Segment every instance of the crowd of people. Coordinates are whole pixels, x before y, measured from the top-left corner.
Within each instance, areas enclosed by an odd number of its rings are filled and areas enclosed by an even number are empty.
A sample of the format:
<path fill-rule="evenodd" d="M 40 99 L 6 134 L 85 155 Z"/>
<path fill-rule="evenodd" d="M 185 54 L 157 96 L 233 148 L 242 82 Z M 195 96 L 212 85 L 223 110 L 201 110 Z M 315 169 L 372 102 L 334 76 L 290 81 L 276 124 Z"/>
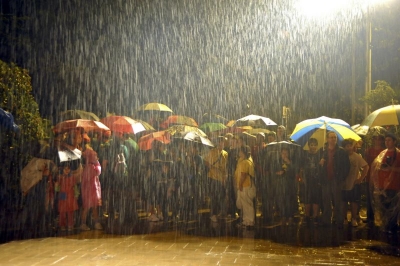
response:
<path fill-rule="evenodd" d="M 299 150 L 285 135 L 285 128 L 279 125 L 277 132 L 257 133 L 255 141 L 249 142 L 245 134 L 226 133 L 212 138 L 215 147 L 209 149 L 199 143 L 175 138 L 168 145 L 155 140 L 150 150 L 141 151 L 131 135 L 108 131 L 88 135 L 81 129 L 75 129 L 55 136 L 46 153 L 58 167 L 53 171 L 43 171 L 46 189 L 42 190 L 46 199 L 53 199 L 44 212 L 52 213 L 50 220 L 58 215 L 58 229 L 63 230 L 73 230 L 77 222 L 81 230 L 103 229 L 101 214 L 106 214 L 110 220 L 115 219 L 122 224 L 133 224 L 137 219 L 136 204 L 143 201 L 149 222 L 176 220 L 188 221 L 197 218 L 199 208 L 210 207 L 210 221 L 215 224 L 228 217 L 238 221 L 237 226 L 241 228 L 255 226 L 257 204 L 261 206 L 261 222 L 266 225 L 279 223 L 283 226 L 293 225 L 301 204 L 304 208 L 301 223 L 310 226 L 325 226 L 334 224 L 339 228 L 348 223 L 355 227 L 361 222 L 359 214 L 361 194 L 361 183 L 367 182 L 367 222 L 377 222 L 388 231 L 396 231 L 398 224 L 398 193 L 400 189 L 400 151 L 396 149 L 397 140 L 394 135 L 377 135 L 372 138 L 372 146 L 360 155 L 358 143 L 350 139 L 344 139 L 339 147 L 337 133 L 327 132 L 325 147 L 318 149 L 318 140 L 310 137 L 307 150 Z M 81 154 L 81 159 L 61 162 L 58 153 L 67 150 Z M 87 223 L 88 214 L 94 222 Z M 283 145 L 267 145 L 276 142 Z M 348 210 L 352 215 L 348 221 Z"/>

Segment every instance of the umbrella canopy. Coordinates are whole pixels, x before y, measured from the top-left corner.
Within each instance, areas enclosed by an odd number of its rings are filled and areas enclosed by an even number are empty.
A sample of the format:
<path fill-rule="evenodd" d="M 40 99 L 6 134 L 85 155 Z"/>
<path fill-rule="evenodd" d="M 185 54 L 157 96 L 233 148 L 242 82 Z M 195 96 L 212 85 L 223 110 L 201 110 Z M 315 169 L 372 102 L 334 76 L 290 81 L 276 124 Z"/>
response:
<path fill-rule="evenodd" d="M 14 122 L 14 119 L 12 114 L 0 108 L 0 128 L 4 128 L 4 129 L 16 132 L 20 129 L 19 128 Z"/>
<path fill-rule="evenodd" d="M 208 132 L 212 132 L 225 129 L 228 127 L 221 123 L 203 123 L 199 128 L 205 132 L 208 133 Z"/>
<path fill-rule="evenodd" d="M 169 144 L 171 140 L 171 134 L 167 131 L 157 131 L 159 132 L 154 132 L 141 137 L 138 142 L 139 148 L 142 150 L 150 150 L 154 141 L 158 141 L 164 144 Z"/>
<path fill-rule="evenodd" d="M 56 133 L 60 133 L 68 131 L 77 128 L 82 128 L 86 131 L 109 131 L 110 129 L 102 123 L 97 121 L 81 119 L 76 119 L 74 120 L 70 120 L 64 121 L 59 123 L 53 127 L 53 131 Z"/>
<path fill-rule="evenodd" d="M 262 128 L 253 128 L 245 131 L 248 132 L 250 134 L 255 135 L 259 133 L 263 133 L 267 134 L 271 132 L 270 130 Z"/>
<path fill-rule="evenodd" d="M 366 117 L 360 125 L 360 127 L 363 129 L 359 129 L 361 133 L 365 132 L 365 129 L 368 129 L 375 126 L 384 126 L 399 125 L 400 115 L 400 105 L 391 105 L 376 110 L 374 111 Z"/>
<path fill-rule="evenodd" d="M 201 119 L 203 123 L 227 123 L 228 121 L 228 119 L 220 115 L 216 114 L 205 113 L 202 117 L 202 119 Z"/>
<path fill-rule="evenodd" d="M 186 125 L 196 127 L 198 127 L 198 125 L 196 121 L 193 118 L 185 116 L 177 115 L 171 115 L 173 116 L 169 116 L 166 120 L 161 123 L 160 122 L 160 127 L 164 129 L 167 128 L 172 125 Z"/>
<path fill-rule="evenodd" d="M 126 133 L 135 134 L 146 130 L 145 126 L 142 123 L 131 118 L 126 116 L 107 116 L 109 117 L 102 118 L 100 121 L 105 125 L 111 129 L 111 131 L 123 133 Z"/>
<path fill-rule="evenodd" d="M 277 125 L 276 123 L 269 118 L 257 115 L 255 115 L 251 114 L 251 115 L 246 116 L 237 120 L 236 121 L 233 125 L 234 126 L 251 126 L 255 128 L 258 127 L 272 126 Z"/>
<path fill-rule="evenodd" d="M 290 138 L 294 141 L 300 144 L 304 149 L 308 149 L 307 141 L 311 138 L 316 138 L 318 142 L 318 148 L 323 147 L 326 139 L 326 134 L 328 131 L 332 131 L 336 133 L 338 137 L 338 142 L 340 142 L 344 139 L 351 138 L 357 141 L 361 139 L 351 128 L 349 124 L 342 120 L 338 119 L 334 119 L 327 117 L 323 116 L 318 118 L 305 120 L 297 124 Z"/>
<path fill-rule="evenodd" d="M 43 175 L 43 171 L 46 169 L 50 169 L 51 165 L 51 160 L 33 157 L 28 163 L 22 170 L 21 173 L 21 178 L 20 182 L 21 188 L 24 193 L 26 193 L 42 179 Z"/>
<path fill-rule="evenodd" d="M 207 146 L 214 147 L 214 144 L 206 137 L 201 136 L 198 132 L 190 131 L 192 132 L 186 132 L 179 134 L 177 134 L 173 137 L 180 139 L 186 140 L 192 142 L 199 143 Z"/>
<path fill-rule="evenodd" d="M 167 131 L 172 135 L 178 134 L 176 133 L 182 134 L 186 132 L 190 132 L 192 131 L 196 132 L 200 135 L 204 137 L 207 137 L 207 134 L 200 129 L 199 128 L 185 125 L 174 125 L 165 130 L 166 131 Z"/>
<path fill-rule="evenodd" d="M 67 149 L 63 150 L 58 151 L 58 154 L 60 162 L 69 162 L 73 161 L 78 160 L 81 158 L 82 154 L 82 152 L 78 149 L 71 150 Z"/>
<path fill-rule="evenodd" d="M 271 159 L 277 159 L 280 155 L 279 156 L 281 149 L 285 149 L 289 150 L 289 154 L 290 158 L 294 160 L 298 160 L 300 158 L 302 149 L 301 146 L 295 143 L 286 141 L 281 141 L 279 142 L 273 142 L 269 143 L 266 147 L 266 152 L 268 155 L 270 160 Z"/>
<path fill-rule="evenodd" d="M 98 121 L 100 120 L 98 116 L 91 112 L 89 112 L 81 110 L 69 110 L 62 112 L 60 115 L 60 121 L 71 120 L 78 119 L 82 119 Z"/>
<path fill-rule="evenodd" d="M 155 111 L 170 112 L 172 113 L 173 111 L 167 106 L 163 104 L 159 103 L 148 103 L 141 106 L 136 110 L 139 111 Z"/>

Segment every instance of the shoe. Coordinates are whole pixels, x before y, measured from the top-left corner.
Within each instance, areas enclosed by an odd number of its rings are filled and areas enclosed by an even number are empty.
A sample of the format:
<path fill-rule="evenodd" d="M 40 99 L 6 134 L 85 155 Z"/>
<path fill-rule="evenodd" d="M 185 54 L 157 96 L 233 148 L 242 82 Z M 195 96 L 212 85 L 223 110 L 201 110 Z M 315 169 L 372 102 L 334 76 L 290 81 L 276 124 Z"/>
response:
<path fill-rule="evenodd" d="M 74 231 L 72 230 L 75 229 L 71 226 L 68 227 L 68 232 Z"/>
<path fill-rule="evenodd" d="M 351 223 L 353 227 L 357 227 L 358 225 L 358 223 L 356 219 L 352 219 Z"/>
<path fill-rule="evenodd" d="M 97 230 L 103 230 L 103 229 L 102 225 L 98 222 L 94 224 L 96 225 L 93 227 Z"/>
<path fill-rule="evenodd" d="M 91 229 L 85 224 L 81 224 L 80 229 L 80 230 L 85 231 L 90 231 Z"/>
<path fill-rule="evenodd" d="M 66 231 L 66 227 L 65 226 L 61 226 L 63 227 L 60 227 L 61 232 L 62 231 Z"/>
<path fill-rule="evenodd" d="M 156 222 L 160 220 L 155 214 L 151 214 L 147 219 L 148 219 L 148 221 L 152 222 Z"/>
<path fill-rule="evenodd" d="M 212 222 L 218 222 L 217 216 L 216 215 L 212 215 L 210 218 Z"/>

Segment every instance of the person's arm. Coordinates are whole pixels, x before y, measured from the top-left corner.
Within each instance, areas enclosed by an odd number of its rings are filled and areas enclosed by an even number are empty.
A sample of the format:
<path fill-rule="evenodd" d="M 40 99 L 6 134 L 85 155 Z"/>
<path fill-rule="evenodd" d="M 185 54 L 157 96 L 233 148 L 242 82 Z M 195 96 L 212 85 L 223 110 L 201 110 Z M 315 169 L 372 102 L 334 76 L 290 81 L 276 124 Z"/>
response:
<path fill-rule="evenodd" d="M 368 172 L 369 169 L 369 165 L 367 164 L 362 167 L 362 171 L 359 178 L 355 181 L 355 184 L 358 184 L 362 182 L 366 176 Z"/>

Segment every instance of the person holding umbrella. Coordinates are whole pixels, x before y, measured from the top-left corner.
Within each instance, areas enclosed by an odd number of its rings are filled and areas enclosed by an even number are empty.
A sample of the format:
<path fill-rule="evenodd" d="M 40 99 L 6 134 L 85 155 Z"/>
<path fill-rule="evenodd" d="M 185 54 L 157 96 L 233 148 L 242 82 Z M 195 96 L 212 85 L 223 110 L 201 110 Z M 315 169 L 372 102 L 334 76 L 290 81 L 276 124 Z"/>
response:
<path fill-rule="evenodd" d="M 350 161 L 347 152 L 342 148 L 338 146 L 337 142 L 338 138 L 335 132 L 329 131 L 326 136 L 328 141 L 322 149 L 323 156 L 319 162 L 322 167 L 321 183 L 322 187 L 322 200 L 323 210 L 321 220 L 322 225 L 327 225 L 332 223 L 332 205 L 334 209 L 334 215 L 338 228 L 343 228 L 343 223 L 344 217 L 342 207 L 341 192 L 345 178 L 347 177 L 350 170 Z"/>

